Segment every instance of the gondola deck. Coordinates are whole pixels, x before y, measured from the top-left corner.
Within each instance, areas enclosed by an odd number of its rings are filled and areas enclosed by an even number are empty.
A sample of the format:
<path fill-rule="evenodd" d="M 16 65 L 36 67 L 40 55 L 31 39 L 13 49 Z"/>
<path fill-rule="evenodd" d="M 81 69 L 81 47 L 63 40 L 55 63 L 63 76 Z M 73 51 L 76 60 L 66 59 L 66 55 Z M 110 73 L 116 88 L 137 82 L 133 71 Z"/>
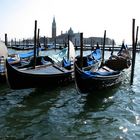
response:
<path fill-rule="evenodd" d="M 24 70 L 26 69 L 20 70 L 25 73 L 36 74 L 59 74 L 64 72 L 68 72 L 68 70 L 60 68 L 59 67 L 54 65 L 49 65 L 51 66 L 44 66 L 36 67 L 35 69 L 31 68 L 32 69 L 28 69 Z"/>

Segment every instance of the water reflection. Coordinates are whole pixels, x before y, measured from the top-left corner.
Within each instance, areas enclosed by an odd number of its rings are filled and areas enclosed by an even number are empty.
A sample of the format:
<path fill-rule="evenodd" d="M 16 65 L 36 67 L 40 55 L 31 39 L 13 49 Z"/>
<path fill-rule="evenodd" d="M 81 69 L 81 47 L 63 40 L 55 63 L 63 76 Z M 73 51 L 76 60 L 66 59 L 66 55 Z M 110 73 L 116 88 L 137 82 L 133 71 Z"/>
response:
<path fill-rule="evenodd" d="M 106 108 L 112 105 L 114 101 L 113 102 L 114 95 L 117 91 L 119 89 L 115 88 L 112 88 L 114 89 L 108 89 L 97 91 L 92 92 L 94 93 L 89 93 L 87 94 L 85 103 L 84 108 L 86 110 L 91 110 L 95 112 L 106 110 Z"/>

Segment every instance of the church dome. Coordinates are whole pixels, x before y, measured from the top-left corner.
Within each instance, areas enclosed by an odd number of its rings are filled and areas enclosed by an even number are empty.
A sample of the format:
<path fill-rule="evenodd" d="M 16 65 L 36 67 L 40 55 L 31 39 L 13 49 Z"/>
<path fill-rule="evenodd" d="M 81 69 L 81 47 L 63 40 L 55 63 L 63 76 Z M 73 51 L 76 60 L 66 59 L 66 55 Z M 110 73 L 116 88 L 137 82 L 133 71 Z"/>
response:
<path fill-rule="evenodd" d="M 73 31 L 71 27 L 70 28 L 68 31 L 68 34 L 71 34 L 69 35 L 73 34 Z"/>

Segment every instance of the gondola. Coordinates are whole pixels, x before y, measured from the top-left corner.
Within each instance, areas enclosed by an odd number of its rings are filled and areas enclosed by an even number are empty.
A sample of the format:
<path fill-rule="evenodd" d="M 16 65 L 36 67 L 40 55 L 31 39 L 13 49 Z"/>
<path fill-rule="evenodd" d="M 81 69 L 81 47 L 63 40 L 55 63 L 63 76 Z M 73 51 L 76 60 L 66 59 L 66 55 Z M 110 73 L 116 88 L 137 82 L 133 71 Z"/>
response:
<path fill-rule="evenodd" d="M 43 88 L 52 89 L 56 87 L 66 85 L 72 81 L 73 79 L 73 69 L 68 69 L 63 66 L 62 65 L 63 61 L 60 63 L 60 60 L 59 63 L 54 60 L 52 59 L 54 58 L 46 57 L 41 57 L 43 58 L 42 63 L 44 63 L 44 64 L 36 66 L 34 67 L 36 68 L 31 67 L 27 67 L 21 68 L 14 67 L 8 63 L 7 59 L 6 62 L 6 68 L 7 70 L 6 75 L 8 83 L 11 89 L 17 89 L 34 88 Z M 71 42 L 70 49 L 70 50 L 74 50 L 74 48 L 73 44 Z M 59 53 L 59 57 L 60 56 L 62 55 L 64 60 L 64 56 L 61 54 L 63 53 Z M 76 57 L 71 55 L 71 56 L 69 57 L 74 58 Z M 58 60 L 60 57 L 56 59 Z M 68 59 L 71 61 L 73 60 Z M 66 57 L 65 60 L 67 60 Z M 72 47 L 73 49 L 71 49 Z M 60 59 L 61 60 L 62 58 Z"/>
<path fill-rule="evenodd" d="M 109 59 L 105 61 L 105 65 L 110 68 L 114 70 L 121 71 L 124 69 L 126 69 L 130 67 L 131 63 L 131 57 L 130 52 L 127 46 L 123 45 L 125 44 L 123 43 L 121 48 L 119 52 L 118 51 L 117 55 L 114 55 L 112 54 Z"/>
<path fill-rule="evenodd" d="M 114 55 L 110 55 L 112 56 L 101 65 L 97 68 L 91 67 L 91 68 L 87 70 L 86 68 L 86 70 L 82 67 L 81 69 L 78 60 L 75 61 L 74 65 L 75 81 L 77 89 L 82 93 L 94 92 L 95 91 L 114 86 L 118 84 L 122 81 L 122 75 L 123 71 L 125 68 L 129 68 L 131 64 L 131 59 L 128 48 L 127 48 L 123 46 L 122 45 L 121 49 L 116 56 Z"/>

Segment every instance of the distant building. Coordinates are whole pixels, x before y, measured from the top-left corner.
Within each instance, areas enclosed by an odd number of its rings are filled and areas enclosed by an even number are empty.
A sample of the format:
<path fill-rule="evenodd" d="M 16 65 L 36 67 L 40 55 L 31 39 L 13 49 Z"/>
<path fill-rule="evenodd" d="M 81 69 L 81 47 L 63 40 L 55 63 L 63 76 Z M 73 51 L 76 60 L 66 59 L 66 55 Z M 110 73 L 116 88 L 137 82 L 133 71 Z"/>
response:
<path fill-rule="evenodd" d="M 64 33 L 62 31 L 60 35 L 56 36 L 55 40 L 57 44 L 63 44 L 67 43 L 68 39 L 68 34 L 69 36 L 69 40 L 71 40 L 75 46 L 78 45 L 76 46 L 80 46 L 80 33 L 74 33 L 71 27 L 70 28 L 70 29 Z"/>
<path fill-rule="evenodd" d="M 84 38 L 84 44 L 96 45 L 98 42 L 99 45 L 103 45 L 103 37 L 91 37 L 87 38 Z M 112 45 L 112 42 L 113 40 L 109 38 L 106 38 L 105 40 L 105 44 L 108 45 Z"/>
<path fill-rule="evenodd" d="M 68 42 L 68 36 L 69 34 L 69 39 L 73 42 L 74 46 L 80 46 L 80 33 L 78 32 L 79 33 L 74 33 L 73 29 L 70 26 L 69 30 L 64 33 L 63 32 L 62 30 L 61 33 L 61 34 L 57 36 L 56 33 L 56 24 L 55 17 L 53 17 L 52 28 L 52 37 L 48 37 L 46 38 L 47 42 L 46 40 L 47 43 L 56 44 L 54 43 L 61 45 L 59 46 L 63 45 L 62 46 Z M 83 45 L 86 46 L 93 46 L 97 44 L 98 43 L 99 45 L 103 45 L 103 37 L 90 37 L 86 38 L 83 38 Z M 113 40 L 109 38 L 106 38 L 105 43 L 107 45 L 112 45 L 112 42 Z M 42 38 L 44 37 L 40 38 L 41 42 L 43 43 L 44 38 Z"/>
<path fill-rule="evenodd" d="M 56 26 L 55 17 L 53 18 L 52 27 L 52 39 L 49 40 L 54 41 L 55 38 L 56 43 L 59 44 L 63 44 L 67 42 L 68 36 L 69 34 L 69 39 L 73 42 L 75 46 L 80 46 L 80 33 L 74 33 L 74 32 L 70 26 L 70 29 L 64 33 L 61 31 L 61 35 L 56 36 Z M 94 45 L 98 43 L 100 45 L 104 44 L 103 43 L 103 37 L 90 37 L 88 38 L 83 38 L 83 44 Z M 112 40 L 110 38 L 106 38 L 105 42 L 107 46 L 108 45 L 112 45 Z"/>

